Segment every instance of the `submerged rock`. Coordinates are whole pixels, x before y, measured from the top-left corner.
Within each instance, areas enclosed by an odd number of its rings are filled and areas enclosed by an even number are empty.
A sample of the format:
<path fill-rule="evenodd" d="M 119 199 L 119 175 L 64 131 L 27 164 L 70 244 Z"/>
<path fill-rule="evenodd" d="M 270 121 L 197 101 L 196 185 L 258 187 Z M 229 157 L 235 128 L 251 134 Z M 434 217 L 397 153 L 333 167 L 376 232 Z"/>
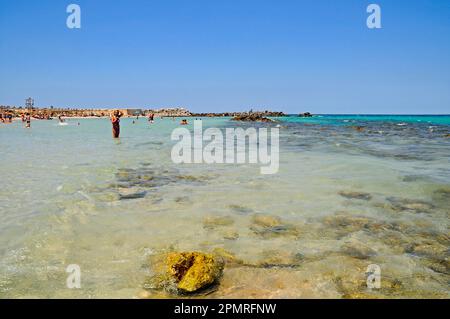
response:
<path fill-rule="evenodd" d="M 402 177 L 401 181 L 402 180 L 404 182 L 414 182 L 425 179 L 425 177 L 420 175 L 409 175 Z"/>
<path fill-rule="evenodd" d="M 401 212 L 404 211 L 415 213 L 431 213 L 431 211 L 436 207 L 431 203 L 419 200 L 404 199 L 404 198 L 389 197 L 387 200 L 390 204 L 390 208 L 395 211 Z"/>
<path fill-rule="evenodd" d="M 261 253 L 262 260 L 253 267 L 272 268 L 295 268 L 299 266 L 305 259 L 304 255 L 300 253 L 291 253 L 286 251 L 274 250 L 266 250 Z"/>
<path fill-rule="evenodd" d="M 227 266 L 229 265 L 233 266 L 234 265 L 241 265 L 244 263 L 243 260 L 240 259 L 236 257 L 233 253 L 226 250 L 222 248 L 215 248 L 213 251 L 214 255 L 217 256 L 221 257 L 224 262 L 225 262 Z"/>
<path fill-rule="evenodd" d="M 233 224 L 234 224 L 234 219 L 229 216 L 214 216 L 212 217 L 208 217 L 204 219 L 203 224 L 204 228 L 207 229 L 214 229 L 218 227 L 229 226 Z"/>
<path fill-rule="evenodd" d="M 438 189 L 433 192 L 433 199 L 437 200 L 438 201 L 449 201 L 450 203 L 450 186 L 446 186 Z"/>
<path fill-rule="evenodd" d="M 177 197 L 173 200 L 177 203 L 186 203 L 190 202 L 190 198 L 187 196 L 181 196 Z"/>
<path fill-rule="evenodd" d="M 338 298 L 342 296 L 337 290 L 333 282 L 328 279 L 316 274 L 311 274 L 297 269 L 285 268 L 257 268 L 245 266 L 241 267 L 226 268 L 222 279 L 217 291 L 210 295 L 211 298 L 241 298 L 245 299 L 254 298 L 262 299 L 285 298 Z"/>
<path fill-rule="evenodd" d="M 385 230 L 387 231 L 380 232 L 376 237 L 379 241 L 390 247 L 390 249 L 394 251 L 398 254 L 403 254 L 404 250 L 404 247 L 409 244 L 410 240 L 410 238 L 401 232 L 400 231 L 392 230 Z"/>
<path fill-rule="evenodd" d="M 217 281 L 220 277 L 222 273 L 224 264 L 221 259 L 212 255 L 198 252 L 176 252 L 172 253 L 168 253 L 166 261 L 168 274 L 176 281 L 178 289 L 183 292 L 191 293 L 207 287 Z"/>
<path fill-rule="evenodd" d="M 363 132 L 365 129 L 365 127 L 361 126 L 351 126 L 351 128 L 359 132 Z"/>
<path fill-rule="evenodd" d="M 372 249 L 359 241 L 355 240 L 353 240 L 346 242 L 342 247 L 342 251 L 346 254 L 352 257 L 360 259 L 367 259 L 376 255 L 378 253 Z"/>
<path fill-rule="evenodd" d="M 434 260 L 427 261 L 425 264 L 427 265 L 427 267 L 438 273 L 444 274 L 446 275 L 450 275 L 450 261 L 448 257 L 443 260 L 438 261 Z"/>
<path fill-rule="evenodd" d="M 237 240 L 239 237 L 239 233 L 235 231 L 231 230 L 229 231 L 224 231 L 222 234 L 223 238 L 227 240 Z"/>
<path fill-rule="evenodd" d="M 369 193 L 358 192 L 350 191 L 340 191 L 338 194 L 343 197 L 347 198 L 348 199 L 354 199 L 365 200 L 367 201 L 373 198 L 372 197 Z"/>
<path fill-rule="evenodd" d="M 344 213 L 338 213 L 338 214 L 326 217 L 322 219 L 323 224 L 328 227 L 328 232 L 334 232 L 338 238 L 343 237 L 351 233 L 363 230 L 367 230 L 373 233 L 377 233 L 382 232 L 392 227 L 390 225 L 382 221 L 377 220 L 368 217 L 348 214 Z"/>
<path fill-rule="evenodd" d="M 153 169 L 146 167 L 142 167 L 137 169 L 127 168 L 119 168 L 115 174 L 115 181 L 110 184 L 108 188 L 116 189 L 121 187 L 121 189 L 138 187 L 146 189 L 161 187 L 174 183 L 202 183 L 210 178 L 207 176 L 196 176 L 179 174 L 178 170 Z"/>
<path fill-rule="evenodd" d="M 281 220 L 279 217 L 265 214 L 256 214 L 252 216 L 252 220 L 253 224 L 264 227 L 271 227 L 280 226 L 281 224 Z"/>
<path fill-rule="evenodd" d="M 239 212 L 237 213 L 247 214 L 252 212 L 252 209 L 247 208 L 239 205 L 231 205 L 228 207 L 234 211 Z"/>
<path fill-rule="evenodd" d="M 436 260 L 443 260 L 447 257 L 448 259 L 450 251 L 448 247 L 443 245 L 436 241 L 432 240 L 424 240 L 418 243 L 413 243 L 409 245 L 405 248 L 405 252 L 418 256 L 430 258 Z"/>
<path fill-rule="evenodd" d="M 119 200 L 138 199 L 143 198 L 145 197 L 147 193 L 146 191 L 129 189 L 124 189 L 119 192 Z"/>
<path fill-rule="evenodd" d="M 250 228 L 254 233 L 265 238 L 268 238 L 278 236 L 292 236 L 296 237 L 300 234 L 296 226 L 283 223 L 279 217 L 269 215 L 261 214 L 255 214 L 252 218 L 252 222 L 253 224 Z"/>

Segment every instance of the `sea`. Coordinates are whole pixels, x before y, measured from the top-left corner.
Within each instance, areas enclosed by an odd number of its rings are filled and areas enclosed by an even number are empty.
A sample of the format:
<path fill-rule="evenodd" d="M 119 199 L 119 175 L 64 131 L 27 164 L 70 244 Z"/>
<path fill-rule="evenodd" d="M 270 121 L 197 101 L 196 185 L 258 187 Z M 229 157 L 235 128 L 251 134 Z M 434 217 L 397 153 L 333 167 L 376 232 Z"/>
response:
<path fill-rule="evenodd" d="M 260 174 L 260 164 L 208 164 L 204 163 L 180 164 L 172 162 L 171 151 L 176 142 L 170 138 L 173 130 L 180 127 L 178 118 L 157 118 L 152 124 L 145 118 L 122 118 L 120 139 L 112 139 L 110 119 L 66 119 L 67 125 L 59 125 L 58 120 L 33 120 L 29 130 L 19 121 L 0 125 L 0 298 L 402 298 L 450 298 L 449 226 L 450 198 L 450 115 L 322 115 L 306 118 L 293 116 L 274 118 L 275 123 L 254 123 L 234 122 L 228 117 L 202 118 L 203 128 L 277 128 L 279 132 L 279 171 L 271 175 Z M 196 251 L 220 255 L 226 262 L 222 277 L 212 286 L 195 294 L 180 296 L 175 290 L 151 286 L 153 258 L 171 251 Z M 80 287 L 69 286 L 70 265 L 78 265 L 80 272 Z M 193 131 L 193 118 L 188 118 L 186 129 Z"/>

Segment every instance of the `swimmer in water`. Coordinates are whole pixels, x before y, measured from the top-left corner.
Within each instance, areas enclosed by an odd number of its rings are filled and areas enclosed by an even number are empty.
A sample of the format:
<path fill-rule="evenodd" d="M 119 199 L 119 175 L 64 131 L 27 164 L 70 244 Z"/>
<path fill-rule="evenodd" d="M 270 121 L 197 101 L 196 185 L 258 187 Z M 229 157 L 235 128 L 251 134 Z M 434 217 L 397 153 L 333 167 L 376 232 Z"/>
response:
<path fill-rule="evenodd" d="M 123 115 L 119 110 L 115 110 L 110 116 L 111 121 L 112 125 L 112 130 L 113 138 L 119 138 L 120 132 L 120 117 Z"/>
<path fill-rule="evenodd" d="M 65 121 L 61 116 L 60 114 L 58 117 L 60 123 L 64 123 Z"/>
<path fill-rule="evenodd" d="M 183 119 L 180 123 L 180 125 L 188 125 L 188 123 L 186 119 Z"/>

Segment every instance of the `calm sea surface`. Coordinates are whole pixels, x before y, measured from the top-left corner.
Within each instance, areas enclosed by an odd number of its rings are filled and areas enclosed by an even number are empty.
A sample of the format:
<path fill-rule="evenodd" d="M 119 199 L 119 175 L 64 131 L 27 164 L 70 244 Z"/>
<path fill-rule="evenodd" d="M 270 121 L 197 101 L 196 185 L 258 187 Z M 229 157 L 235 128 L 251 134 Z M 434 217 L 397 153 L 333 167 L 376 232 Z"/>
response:
<path fill-rule="evenodd" d="M 64 127 L 55 121 L 32 121 L 32 128 L 27 130 L 18 122 L 0 127 L 0 297 L 76 298 L 133 297 L 165 298 L 175 296 L 163 291 L 145 289 L 146 278 L 152 275 L 150 256 L 172 250 L 193 250 L 226 254 L 230 260 L 220 284 L 207 297 L 241 297 L 282 298 L 321 297 L 326 298 L 387 297 L 450 297 L 449 227 L 450 201 L 450 116 L 387 116 L 324 115 L 311 118 L 286 117 L 273 124 L 234 123 L 227 118 L 203 118 L 203 127 L 280 127 L 280 170 L 276 175 L 260 175 L 260 165 L 198 164 L 174 164 L 171 160 L 171 132 L 179 123 L 169 118 L 158 119 L 151 125 L 144 119 L 121 119 L 121 140 L 112 140 L 109 119 L 69 119 Z M 81 267 L 81 289 L 67 289 L 65 267 L 75 263 Z M 368 290 L 366 269 L 371 263 L 381 267 L 381 288 Z M 257 222 L 261 217 L 275 221 L 274 227 Z"/>

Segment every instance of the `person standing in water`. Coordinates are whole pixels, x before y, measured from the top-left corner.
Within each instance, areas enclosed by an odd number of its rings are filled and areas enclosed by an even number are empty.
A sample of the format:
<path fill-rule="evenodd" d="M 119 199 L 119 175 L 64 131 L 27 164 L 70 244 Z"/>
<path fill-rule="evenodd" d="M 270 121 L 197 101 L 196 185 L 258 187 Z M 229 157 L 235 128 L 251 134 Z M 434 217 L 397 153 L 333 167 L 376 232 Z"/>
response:
<path fill-rule="evenodd" d="M 111 115 L 112 128 L 113 138 L 119 138 L 120 132 L 120 118 L 123 114 L 118 110 L 115 110 Z"/>
<path fill-rule="evenodd" d="M 25 121 L 26 123 L 25 127 L 28 128 L 32 127 L 31 126 L 31 117 L 29 113 L 27 113 L 25 117 Z"/>

